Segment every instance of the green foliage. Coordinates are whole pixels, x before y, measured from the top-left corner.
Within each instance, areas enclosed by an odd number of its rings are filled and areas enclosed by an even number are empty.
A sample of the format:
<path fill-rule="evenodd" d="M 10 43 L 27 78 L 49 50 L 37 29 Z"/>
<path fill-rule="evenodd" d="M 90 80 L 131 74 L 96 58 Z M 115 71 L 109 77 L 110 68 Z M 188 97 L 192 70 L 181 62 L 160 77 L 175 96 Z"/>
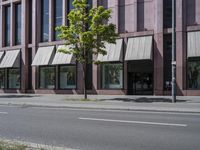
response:
<path fill-rule="evenodd" d="M 93 62 L 97 64 L 101 62 L 98 61 L 94 61 L 89 59 L 88 56 L 101 54 L 106 55 L 105 44 L 106 42 L 111 43 L 115 43 L 118 34 L 115 33 L 116 27 L 114 24 L 108 24 L 108 20 L 110 19 L 111 15 L 111 11 L 110 9 L 106 9 L 102 6 L 96 7 L 98 8 L 93 8 L 89 10 L 89 6 L 87 2 L 87 0 L 74 0 L 73 3 L 74 7 L 73 11 L 72 9 L 68 15 L 69 25 L 70 26 L 61 26 L 56 28 L 56 30 L 60 32 L 59 37 L 61 39 L 66 41 L 66 45 L 72 45 L 74 46 L 69 49 L 61 49 L 60 52 L 73 54 L 75 55 L 78 62 L 83 63 L 91 63 Z"/>
<path fill-rule="evenodd" d="M 27 148 L 27 146 L 19 144 L 12 144 L 0 141 L 0 150 L 26 150 Z"/>

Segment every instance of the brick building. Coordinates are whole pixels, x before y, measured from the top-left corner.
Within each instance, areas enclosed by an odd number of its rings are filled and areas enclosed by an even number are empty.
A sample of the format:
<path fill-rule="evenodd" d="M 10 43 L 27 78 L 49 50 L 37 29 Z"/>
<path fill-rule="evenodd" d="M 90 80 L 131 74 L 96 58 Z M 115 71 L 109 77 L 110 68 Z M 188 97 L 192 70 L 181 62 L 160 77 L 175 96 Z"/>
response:
<path fill-rule="evenodd" d="M 55 27 L 64 24 L 68 24 L 66 16 L 73 7 L 71 4 L 73 0 L 0 0 L 0 92 L 7 93 L 7 92 L 36 93 L 55 93 L 78 94 L 83 92 L 82 77 L 82 72 L 80 64 L 76 63 L 74 56 L 61 54 L 56 51 L 59 47 L 64 45 L 63 41 L 59 41 Z M 170 94 L 171 86 L 171 31 L 172 5 L 171 0 L 90 0 L 89 3 L 94 6 L 102 5 L 113 10 L 112 17 L 110 21 L 116 25 L 120 36 L 115 45 L 111 44 L 106 45 L 108 56 L 95 56 L 92 58 L 107 62 L 102 65 L 92 65 L 88 64 L 87 88 L 89 93 L 98 94 L 114 94 L 147 95 L 166 95 Z M 176 0 L 176 41 L 177 89 L 178 95 L 200 95 L 200 0 Z"/>

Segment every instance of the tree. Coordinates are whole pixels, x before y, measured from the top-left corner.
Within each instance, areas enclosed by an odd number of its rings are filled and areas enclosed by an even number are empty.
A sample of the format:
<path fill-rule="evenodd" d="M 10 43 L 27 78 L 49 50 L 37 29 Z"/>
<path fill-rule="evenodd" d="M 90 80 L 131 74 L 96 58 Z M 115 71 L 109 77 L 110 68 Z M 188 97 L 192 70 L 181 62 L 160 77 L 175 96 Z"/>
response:
<path fill-rule="evenodd" d="M 71 48 L 65 49 L 59 49 L 59 51 L 64 53 L 67 54 L 71 54 L 75 55 L 77 62 L 81 64 L 83 71 L 84 98 L 87 99 L 86 82 L 86 74 L 87 64 L 92 63 L 98 64 L 102 62 L 100 62 L 96 60 L 93 60 L 89 59 L 89 56 L 94 55 L 103 54 L 101 55 L 106 55 L 107 53 L 105 49 L 105 43 L 115 43 L 116 39 L 119 35 L 115 32 L 117 27 L 113 24 L 108 22 L 111 17 L 111 12 L 113 12 L 109 9 L 106 9 L 102 6 L 101 6 L 94 8 L 90 8 L 87 2 L 87 0 L 74 0 L 73 3 L 74 9 L 69 12 L 68 16 L 69 24 L 68 26 L 64 25 L 58 27 L 55 29 L 61 33 L 57 36 L 61 39 L 66 41 L 64 45 L 73 45 L 71 46 L 67 46 Z"/>

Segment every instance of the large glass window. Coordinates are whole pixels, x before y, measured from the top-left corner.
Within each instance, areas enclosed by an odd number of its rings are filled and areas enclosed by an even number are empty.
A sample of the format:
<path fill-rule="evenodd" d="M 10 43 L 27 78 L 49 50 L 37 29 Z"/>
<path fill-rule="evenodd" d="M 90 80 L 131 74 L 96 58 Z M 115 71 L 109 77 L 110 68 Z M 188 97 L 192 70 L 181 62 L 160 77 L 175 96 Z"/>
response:
<path fill-rule="evenodd" d="M 102 88 L 115 89 L 116 88 L 123 88 L 123 66 L 120 62 L 119 64 L 103 64 L 102 69 Z"/>
<path fill-rule="evenodd" d="M 11 26 L 10 21 L 11 20 L 10 17 L 11 13 L 10 15 L 10 9 L 11 11 L 10 6 L 6 6 L 5 9 L 5 46 L 10 46 L 10 30 Z"/>
<path fill-rule="evenodd" d="M 29 12 L 27 13 L 29 13 L 28 17 L 29 15 L 28 19 L 29 23 L 29 28 L 28 26 L 29 30 L 29 34 L 28 39 L 29 37 L 29 42 L 31 45 L 32 41 L 32 18 L 33 20 L 32 15 L 32 0 L 29 0 L 29 2 L 28 6 Z"/>
<path fill-rule="evenodd" d="M 62 18 L 63 20 L 62 12 L 63 0 L 56 0 L 55 7 L 55 26 L 58 27 L 56 26 L 61 26 L 62 24 Z M 55 33 L 55 39 L 58 40 L 59 40 L 58 36 L 59 32 L 57 30 Z"/>
<path fill-rule="evenodd" d="M 164 23 L 164 28 L 171 28 L 172 26 L 172 0 L 164 0 L 164 6 L 163 4 L 164 10 L 164 16 L 163 14 L 164 21 L 163 19 Z"/>
<path fill-rule="evenodd" d="M 16 14 L 15 23 L 16 21 L 15 26 L 15 30 L 16 34 L 15 39 L 15 43 L 16 45 L 20 45 L 21 43 L 21 20 L 22 22 L 21 17 L 21 4 L 16 4 L 15 11 L 16 11 L 15 16 Z"/>
<path fill-rule="evenodd" d="M 0 72 L 0 89 L 3 89 L 5 86 L 5 73 L 4 69 L 1 69 Z"/>
<path fill-rule="evenodd" d="M 54 89 L 55 87 L 55 67 L 40 67 L 40 83 L 39 88 L 46 89 Z"/>
<path fill-rule="evenodd" d="M 13 69 L 8 69 L 8 88 L 11 89 L 19 89 L 20 87 L 20 69 L 18 68 L 11 68 Z"/>
<path fill-rule="evenodd" d="M 187 74 L 188 79 L 187 77 L 188 81 L 188 88 L 190 89 L 199 90 L 200 88 L 200 58 L 192 58 L 194 59 L 189 59 L 188 62 L 188 68 L 187 73 L 188 75 Z"/>
<path fill-rule="evenodd" d="M 42 42 L 48 42 L 49 38 L 49 0 L 42 0 L 42 18 L 41 16 L 42 20 L 41 22 L 42 24 L 42 33 L 41 31 L 42 35 L 41 35 L 42 37 L 41 38 Z"/>
<path fill-rule="evenodd" d="M 59 79 L 60 83 L 59 84 L 61 89 L 72 89 L 76 88 L 76 66 L 61 66 L 60 69 Z"/>

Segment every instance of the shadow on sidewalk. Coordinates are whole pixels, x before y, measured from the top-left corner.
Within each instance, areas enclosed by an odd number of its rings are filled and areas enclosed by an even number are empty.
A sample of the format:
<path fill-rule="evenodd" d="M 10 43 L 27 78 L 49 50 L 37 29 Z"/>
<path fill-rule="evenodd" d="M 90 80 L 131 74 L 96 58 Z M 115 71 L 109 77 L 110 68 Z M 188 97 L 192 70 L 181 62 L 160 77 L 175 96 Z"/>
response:
<path fill-rule="evenodd" d="M 27 98 L 40 97 L 39 95 L 0 95 L 0 98 Z"/>
<path fill-rule="evenodd" d="M 169 98 L 153 98 L 141 97 L 139 98 L 116 98 L 110 99 L 108 100 L 119 101 L 128 102 L 143 103 L 148 103 L 161 102 L 170 103 L 173 101 Z M 189 101 L 190 100 L 183 100 L 177 99 L 176 101 L 177 103 L 181 103 Z M 106 101 L 106 99 L 101 99 L 101 101 Z"/>

